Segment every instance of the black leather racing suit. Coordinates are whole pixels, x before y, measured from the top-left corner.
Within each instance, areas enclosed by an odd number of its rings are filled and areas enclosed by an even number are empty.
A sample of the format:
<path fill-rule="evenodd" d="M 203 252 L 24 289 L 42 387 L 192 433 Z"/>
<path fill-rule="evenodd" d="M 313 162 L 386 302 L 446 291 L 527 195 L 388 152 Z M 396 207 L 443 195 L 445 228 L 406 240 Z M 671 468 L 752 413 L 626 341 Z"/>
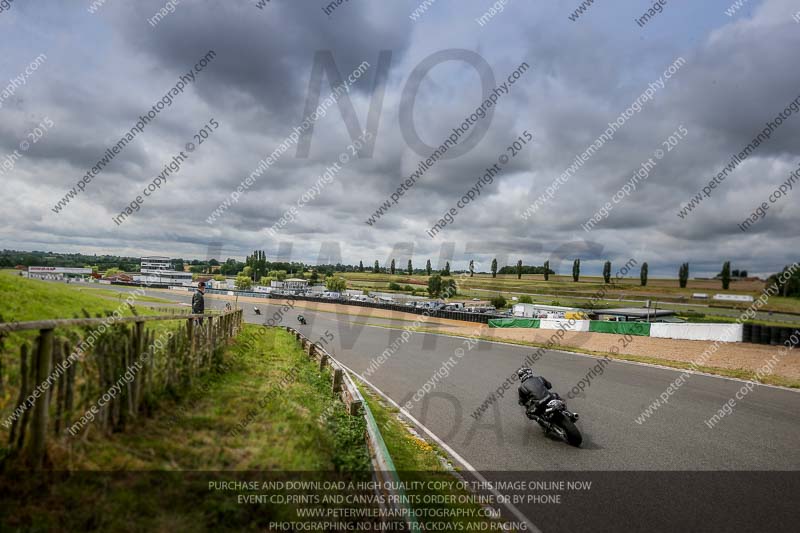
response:
<path fill-rule="evenodd" d="M 552 395 L 549 391 L 552 387 L 551 383 L 543 377 L 539 376 L 532 376 L 521 383 L 518 389 L 519 399 L 519 403 L 530 409 L 537 415 L 542 415 L 545 409 L 547 402 L 551 399 Z M 527 404 L 532 400 L 534 401 L 532 405 Z"/>

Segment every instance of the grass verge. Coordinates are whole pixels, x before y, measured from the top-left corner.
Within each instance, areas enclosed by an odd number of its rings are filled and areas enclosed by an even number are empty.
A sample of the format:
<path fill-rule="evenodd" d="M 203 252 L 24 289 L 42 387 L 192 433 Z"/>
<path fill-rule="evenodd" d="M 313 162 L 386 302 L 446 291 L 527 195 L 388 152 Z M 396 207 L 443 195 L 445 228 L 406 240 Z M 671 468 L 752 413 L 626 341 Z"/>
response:
<path fill-rule="evenodd" d="M 293 520 L 296 506 L 259 501 L 243 503 L 238 496 L 252 494 L 246 490 L 213 489 L 210 483 L 247 479 L 265 480 L 310 477 L 317 479 L 369 479 L 370 463 L 364 439 L 365 423 L 362 417 L 348 417 L 342 404 L 330 391 L 330 376 L 307 357 L 290 334 L 284 331 L 248 325 L 226 352 L 221 368 L 198 379 L 191 392 L 179 400 L 162 402 L 151 418 L 142 418 L 126 433 L 107 436 L 90 432 L 85 440 L 73 440 L 51 450 L 56 464 L 69 466 L 70 471 L 37 476 L 11 472 L 0 483 L 0 530 L 95 530 L 202 531 L 266 529 L 270 520 Z"/>

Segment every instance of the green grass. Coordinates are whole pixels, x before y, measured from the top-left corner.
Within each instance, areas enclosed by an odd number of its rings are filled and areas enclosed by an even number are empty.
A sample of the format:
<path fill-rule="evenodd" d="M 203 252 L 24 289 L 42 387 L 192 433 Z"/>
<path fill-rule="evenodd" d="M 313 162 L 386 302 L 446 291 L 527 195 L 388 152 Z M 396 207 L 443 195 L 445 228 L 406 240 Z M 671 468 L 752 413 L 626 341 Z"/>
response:
<path fill-rule="evenodd" d="M 65 318 L 73 318 L 84 310 L 93 315 L 100 313 L 112 312 L 119 307 L 120 303 L 110 301 L 89 291 L 73 285 L 23 278 L 12 274 L 8 271 L 2 271 L 0 275 L 0 314 L 5 322 L 28 321 Z"/>
<path fill-rule="evenodd" d="M 151 419 L 143 418 L 127 432 L 105 437 L 92 432 L 86 441 L 76 440 L 55 451 L 55 459 L 69 464 L 74 472 L 69 478 L 50 483 L 44 492 L 29 483 L 15 483 L 13 492 L 4 489 L 0 480 L 0 493 L 7 495 L 0 507 L 0 530 L 60 530 L 201 531 L 266 529 L 269 520 L 292 520 L 295 506 L 265 503 L 245 505 L 237 503 L 237 494 L 263 494 L 268 491 L 209 491 L 208 482 L 248 479 L 263 480 L 281 478 L 285 472 L 311 472 L 319 478 L 369 480 L 370 462 L 364 439 L 365 423 L 362 417 L 348 417 L 342 404 L 330 391 L 330 375 L 310 360 L 290 334 L 281 330 L 248 325 L 226 352 L 220 371 L 207 374 L 181 402 L 160 404 Z M 239 433 L 232 432 L 243 420 L 251 420 Z M 280 387 L 280 380 L 289 374 L 297 377 Z M 113 478 L 106 471 L 127 472 Z M 325 413 L 324 423 L 317 420 Z"/>
<path fill-rule="evenodd" d="M 686 313 L 678 313 L 676 316 L 689 322 L 694 323 L 733 323 L 737 322 L 738 317 L 719 315 L 708 315 L 700 313 L 695 313 L 690 312 Z M 757 319 L 755 320 L 749 320 L 744 323 L 755 325 L 781 327 L 791 327 L 791 324 L 784 322 L 764 320 Z"/>
<path fill-rule="evenodd" d="M 328 371 L 321 372 L 302 350 L 291 335 L 281 330 L 247 325 L 225 356 L 227 372 L 209 374 L 182 403 L 164 406 L 154 419 L 144 421 L 142 429 L 113 439 L 97 439 L 84 456 L 75 448 L 80 468 L 115 469 L 122 465 L 145 469 L 204 470 L 208 469 L 247 470 L 274 469 L 305 471 L 362 470 L 370 467 L 366 454 L 349 456 L 344 449 L 333 446 L 340 430 L 363 432 L 364 427 L 344 428 L 341 423 L 358 420 L 344 415 L 344 407 L 330 392 L 330 376 Z M 330 427 L 321 427 L 316 420 L 330 406 L 335 409 Z M 298 378 L 281 389 L 277 383 L 294 368 Z M 148 450 L 147 459 L 141 462 L 127 452 L 136 449 Z M 228 434 L 250 415 L 252 419 L 239 434 Z M 114 459 L 109 462 L 98 460 L 97 454 Z M 269 397 L 272 390 L 280 390 L 279 394 Z M 258 405 L 265 396 L 268 401 Z"/>
<path fill-rule="evenodd" d="M 414 482 L 446 482 L 451 488 L 446 487 L 439 489 L 428 487 L 421 491 L 407 492 L 408 496 L 428 494 L 436 495 L 440 497 L 463 496 L 468 498 L 473 494 L 457 487 L 457 479 L 443 463 L 444 453 L 437 445 L 429 443 L 411 433 L 403 422 L 398 419 L 399 410 L 385 404 L 364 385 L 358 385 L 376 421 L 401 481 L 407 484 Z M 487 526 L 495 520 L 479 516 L 477 512 L 481 506 L 476 503 L 468 501 L 464 503 L 435 503 L 410 505 L 417 510 L 465 509 L 474 512 L 474 517 L 452 516 L 445 518 L 420 518 L 421 525 L 425 526 L 425 522 L 437 524 L 443 523 L 474 524 L 487 524 L 485 531 L 498 530 L 497 525 L 493 528 Z M 498 508 L 496 503 L 490 507 Z"/>
<path fill-rule="evenodd" d="M 123 316 L 134 316 L 124 301 L 115 302 L 74 285 L 23 278 L 18 275 L 17 271 L 3 269 L 0 273 L 0 321 L 5 322 L 20 322 L 56 319 L 83 318 L 85 312 L 93 317 L 99 315 L 105 316 L 119 309 Z M 14 380 L 18 377 L 19 349 L 23 343 L 30 343 L 38 336 L 38 331 L 25 331 L 10 334 L 0 341 L 0 352 L 6 380 Z M 75 328 L 60 328 L 55 333 L 60 337 L 76 340 L 81 329 Z M 12 401 L 10 387 L 6 387 L 5 395 L 0 394 L 0 410 Z M 150 315 L 154 312 L 145 307 L 134 307 L 139 315 Z M 165 324 L 156 327 L 173 327 Z"/>

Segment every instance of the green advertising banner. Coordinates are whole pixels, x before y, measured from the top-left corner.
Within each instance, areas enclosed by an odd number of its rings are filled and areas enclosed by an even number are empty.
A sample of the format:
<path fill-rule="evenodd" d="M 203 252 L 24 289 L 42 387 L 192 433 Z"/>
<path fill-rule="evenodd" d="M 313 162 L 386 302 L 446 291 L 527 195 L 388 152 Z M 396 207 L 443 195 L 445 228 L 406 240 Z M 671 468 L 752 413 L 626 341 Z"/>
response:
<path fill-rule="evenodd" d="M 596 321 L 594 320 L 590 322 L 589 332 L 611 333 L 616 334 L 626 334 L 642 336 L 650 336 L 650 323 L 638 322 L 624 322 L 602 321 Z"/>
<path fill-rule="evenodd" d="M 539 328 L 540 324 L 540 319 L 524 318 L 510 318 L 508 319 L 490 319 L 488 323 L 489 327 L 502 328 Z"/>

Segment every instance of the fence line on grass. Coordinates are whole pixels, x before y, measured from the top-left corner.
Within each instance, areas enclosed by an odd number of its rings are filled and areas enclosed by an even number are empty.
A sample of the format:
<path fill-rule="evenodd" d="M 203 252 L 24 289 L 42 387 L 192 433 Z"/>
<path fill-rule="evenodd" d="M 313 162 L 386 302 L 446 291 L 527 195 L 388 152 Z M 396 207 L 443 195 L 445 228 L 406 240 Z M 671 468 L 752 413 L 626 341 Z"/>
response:
<path fill-rule="evenodd" d="M 312 342 L 301 333 L 290 326 L 285 326 L 286 331 L 294 335 L 308 355 L 318 361 L 320 370 L 330 365 L 332 372 L 332 391 L 339 396 L 351 416 L 364 416 L 367 423 L 367 441 L 373 470 L 380 486 L 377 490 L 393 497 L 388 499 L 390 506 L 396 509 L 395 516 L 403 516 L 409 531 L 420 531 L 420 527 L 413 512 L 409 508 L 405 493 L 391 457 L 381 434 L 379 427 L 362 395 L 344 366 L 340 363 L 320 344 Z"/>
<path fill-rule="evenodd" d="M 27 339 L 20 344 L 18 365 L 0 364 L 0 386 L 17 392 L 17 398 L 10 409 L 1 409 L 0 432 L 7 431 L 5 455 L 0 462 L 17 457 L 34 470 L 45 467 L 49 439 L 60 441 L 83 434 L 93 426 L 105 432 L 122 431 L 143 412 L 148 414 L 163 393 L 175 393 L 190 386 L 195 377 L 219 364 L 223 346 L 237 334 L 242 324 L 242 309 L 217 314 L 173 314 L 157 316 L 103 317 L 0 323 L 0 360 L 9 353 L 2 351 L 2 342 L 9 334 L 30 331 L 39 331 L 31 346 Z M 180 321 L 177 328 L 161 327 L 161 322 Z M 82 335 L 75 331 L 82 328 Z"/>

